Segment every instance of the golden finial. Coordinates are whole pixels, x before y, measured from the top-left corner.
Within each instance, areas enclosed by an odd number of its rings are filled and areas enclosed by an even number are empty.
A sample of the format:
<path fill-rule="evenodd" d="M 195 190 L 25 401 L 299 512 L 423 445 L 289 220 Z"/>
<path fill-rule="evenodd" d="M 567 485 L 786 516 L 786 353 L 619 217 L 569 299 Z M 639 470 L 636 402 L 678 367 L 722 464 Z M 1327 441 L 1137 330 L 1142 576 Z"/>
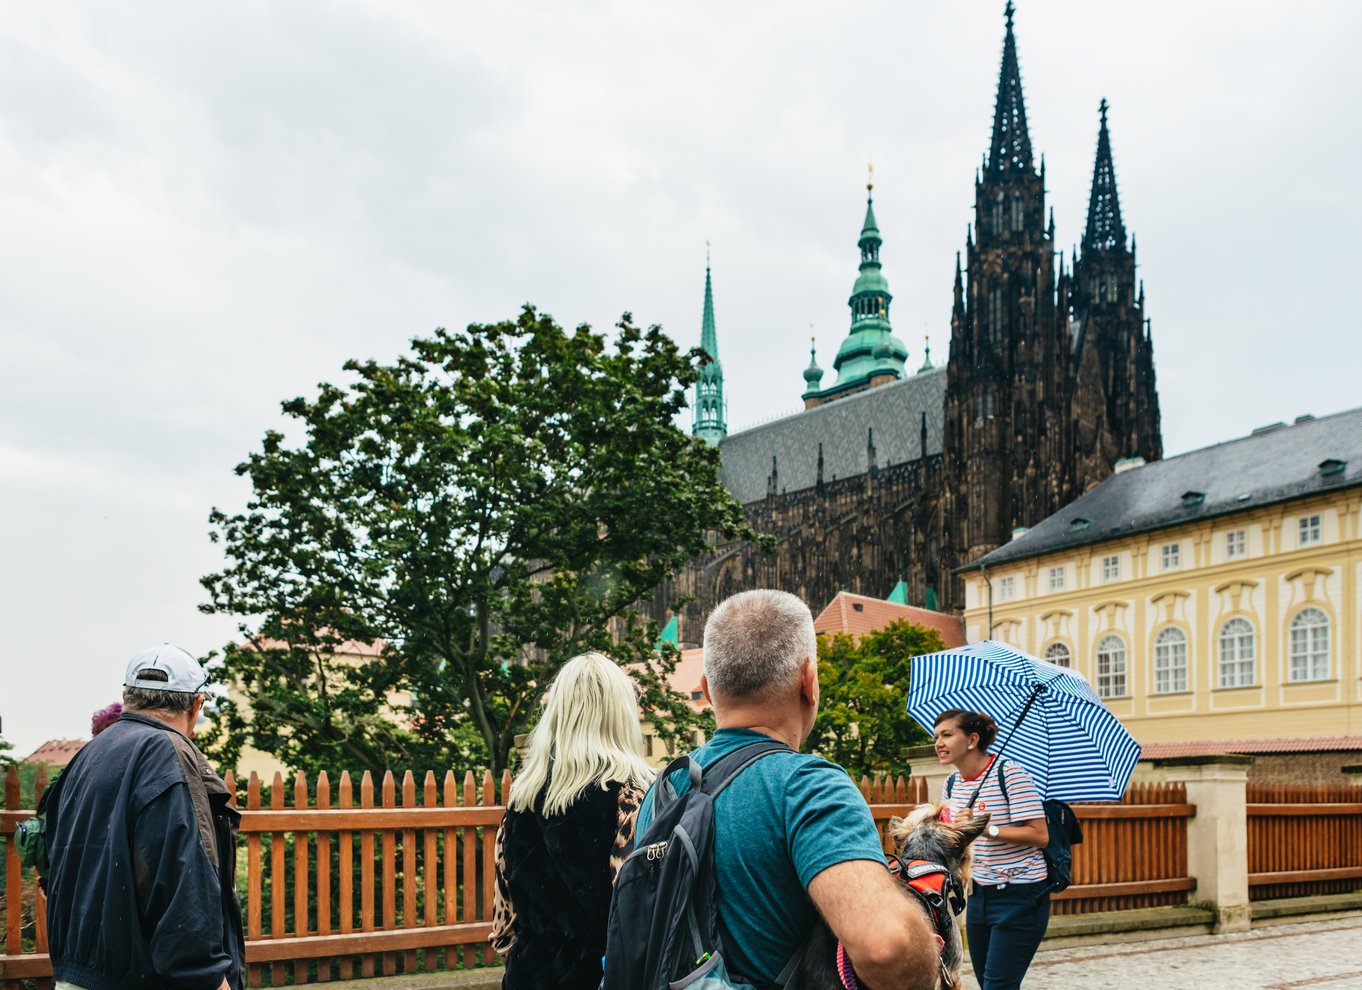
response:
<path fill-rule="evenodd" d="M 868 178 L 866 187 L 868 192 L 873 191 L 874 179 L 874 168 L 873 164 L 868 164 L 867 167 Z"/>

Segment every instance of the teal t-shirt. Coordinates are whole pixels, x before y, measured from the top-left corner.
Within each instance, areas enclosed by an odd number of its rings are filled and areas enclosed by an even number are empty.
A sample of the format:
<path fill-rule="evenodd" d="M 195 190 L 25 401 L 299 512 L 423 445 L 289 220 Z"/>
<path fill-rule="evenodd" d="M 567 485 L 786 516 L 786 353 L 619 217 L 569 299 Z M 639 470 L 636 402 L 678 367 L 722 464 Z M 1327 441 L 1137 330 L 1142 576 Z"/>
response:
<path fill-rule="evenodd" d="M 866 802 L 843 768 L 818 756 L 776 752 L 753 763 L 720 794 L 715 804 L 715 862 L 719 895 L 719 921 L 729 970 L 761 982 L 773 982 L 813 927 L 817 912 L 805 891 L 810 881 L 824 869 L 842 862 L 865 859 L 884 863 L 882 844 Z M 711 741 L 690 755 L 704 768 L 743 745 L 770 737 L 748 729 L 719 729 Z M 637 820 L 638 846 L 652 821 L 652 789 L 642 803 Z M 671 780 L 680 795 L 690 788 L 686 773 L 674 773 Z"/>

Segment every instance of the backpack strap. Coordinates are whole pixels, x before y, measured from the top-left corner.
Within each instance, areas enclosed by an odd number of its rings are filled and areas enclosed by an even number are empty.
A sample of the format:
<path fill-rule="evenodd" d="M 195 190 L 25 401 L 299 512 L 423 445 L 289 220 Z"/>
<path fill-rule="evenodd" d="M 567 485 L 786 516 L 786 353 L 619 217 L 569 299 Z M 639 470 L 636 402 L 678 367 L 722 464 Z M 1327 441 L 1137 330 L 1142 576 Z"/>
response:
<path fill-rule="evenodd" d="M 776 752 L 795 752 L 787 744 L 772 739 L 767 739 L 748 744 L 723 757 L 703 771 L 701 789 L 714 800 L 724 788 L 745 769 L 758 759 Z"/>
<path fill-rule="evenodd" d="M 674 771 L 687 770 L 692 789 L 700 788 L 702 781 L 702 770 L 698 763 L 689 755 L 683 755 L 672 760 L 658 776 L 653 797 L 653 819 L 656 820 L 678 797 L 670 778 Z"/>

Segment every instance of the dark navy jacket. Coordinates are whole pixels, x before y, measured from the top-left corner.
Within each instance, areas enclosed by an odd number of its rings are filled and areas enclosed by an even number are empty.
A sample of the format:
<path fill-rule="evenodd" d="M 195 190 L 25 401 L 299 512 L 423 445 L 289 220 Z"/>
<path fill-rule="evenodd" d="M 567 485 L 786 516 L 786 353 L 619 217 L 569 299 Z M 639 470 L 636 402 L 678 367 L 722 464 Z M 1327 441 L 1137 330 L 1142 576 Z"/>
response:
<path fill-rule="evenodd" d="M 242 990 L 244 953 L 240 912 L 234 888 L 238 813 L 229 807 L 226 787 L 187 738 L 159 721 L 125 712 L 120 720 L 86 745 L 58 779 L 59 791 L 48 809 L 50 868 L 47 884 L 48 938 L 54 978 L 91 990 L 217 990 L 225 977 L 233 990 Z"/>

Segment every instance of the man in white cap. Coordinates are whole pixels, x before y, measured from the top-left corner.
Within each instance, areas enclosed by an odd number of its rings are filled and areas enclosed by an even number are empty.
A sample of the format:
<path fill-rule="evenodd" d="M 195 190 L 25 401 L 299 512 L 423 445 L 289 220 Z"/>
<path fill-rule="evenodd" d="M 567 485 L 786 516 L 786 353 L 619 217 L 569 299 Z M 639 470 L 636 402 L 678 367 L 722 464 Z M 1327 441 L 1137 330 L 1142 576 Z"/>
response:
<path fill-rule="evenodd" d="M 166 644 L 139 652 L 127 666 L 120 719 L 85 746 L 58 779 L 47 805 L 49 872 L 46 882 L 48 939 L 56 985 L 94 990 L 152 990 L 159 987 L 193 990 L 242 990 L 244 951 L 240 910 L 234 888 L 238 813 L 229 806 L 229 791 L 191 741 L 209 680 L 202 666 L 185 650 Z"/>

